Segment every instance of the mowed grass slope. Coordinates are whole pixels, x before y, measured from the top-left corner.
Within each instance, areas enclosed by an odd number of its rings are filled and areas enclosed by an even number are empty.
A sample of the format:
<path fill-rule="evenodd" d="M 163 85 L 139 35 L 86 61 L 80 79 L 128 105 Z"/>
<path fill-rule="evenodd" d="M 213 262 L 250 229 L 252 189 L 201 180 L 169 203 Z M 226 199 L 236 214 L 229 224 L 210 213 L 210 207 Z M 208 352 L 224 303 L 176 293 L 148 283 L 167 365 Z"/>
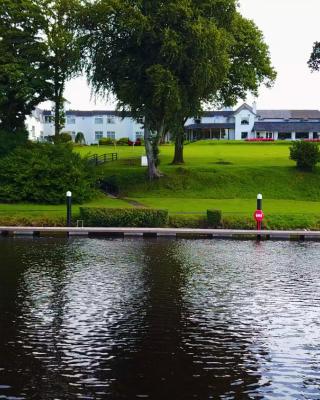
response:
<path fill-rule="evenodd" d="M 261 192 L 264 196 L 266 207 L 268 199 L 271 207 L 275 209 L 277 203 L 270 200 L 296 200 L 304 202 L 318 202 L 320 198 L 320 167 L 312 173 L 300 172 L 295 168 L 295 164 L 289 158 L 289 143 L 284 142 L 263 144 L 207 141 L 185 145 L 185 164 L 180 166 L 174 166 L 170 164 L 173 154 L 173 146 L 167 145 L 160 147 L 161 169 L 164 174 L 163 178 L 154 182 L 146 181 L 146 169 L 140 166 L 140 156 L 145 153 L 143 148 L 118 147 L 119 161 L 103 166 L 103 173 L 107 182 L 118 188 L 120 195 L 136 199 L 149 205 L 154 204 L 153 197 L 160 206 L 169 206 L 172 211 L 185 210 L 187 204 L 195 204 L 187 207 L 189 211 L 205 210 L 209 204 L 213 204 L 209 199 L 234 199 L 238 201 L 243 200 L 241 210 L 245 210 L 246 205 Z M 111 151 L 107 146 L 96 148 L 81 148 L 82 155 L 87 151 L 103 153 Z M 293 211 L 297 208 L 303 212 L 312 209 L 301 203 L 297 203 L 297 207 L 291 202 L 286 206 Z M 220 202 L 222 209 L 233 211 L 234 207 L 229 208 L 230 202 Z M 238 207 L 239 203 L 232 203 Z"/>

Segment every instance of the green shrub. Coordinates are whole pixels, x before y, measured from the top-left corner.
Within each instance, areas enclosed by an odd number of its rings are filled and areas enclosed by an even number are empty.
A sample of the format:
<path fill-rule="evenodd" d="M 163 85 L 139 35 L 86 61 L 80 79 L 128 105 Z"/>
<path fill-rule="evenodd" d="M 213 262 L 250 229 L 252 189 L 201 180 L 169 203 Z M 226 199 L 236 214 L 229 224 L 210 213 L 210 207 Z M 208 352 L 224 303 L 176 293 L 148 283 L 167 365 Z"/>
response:
<path fill-rule="evenodd" d="M 128 137 L 122 137 L 124 138 L 120 138 L 117 142 L 117 145 L 128 145 L 129 139 Z"/>
<path fill-rule="evenodd" d="M 80 207 L 80 219 L 84 221 L 85 226 L 116 227 L 155 227 L 166 226 L 168 219 L 168 211 L 165 210 L 141 208 L 121 209 L 99 208 Z"/>
<path fill-rule="evenodd" d="M 308 171 L 312 171 L 320 160 L 320 153 L 318 144 L 313 142 L 300 141 L 292 142 L 292 146 L 290 148 L 290 159 L 296 161 L 297 167 L 299 169 Z"/>
<path fill-rule="evenodd" d="M 110 146 L 114 145 L 116 141 L 110 138 L 106 138 L 104 137 L 100 139 L 99 140 L 99 145 L 108 145 Z"/>
<path fill-rule="evenodd" d="M 75 137 L 75 143 L 78 144 L 82 145 L 86 143 L 84 134 L 81 132 L 77 132 L 77 133 Z"/>
<path fill-rule="evenodd" d="M 49 217 L 41 216 L 21 216 L 15 215 L 17 216 L 0 216 L 0 226 L 25 226 L 44 227 L 48 226 L 53 227 L 62 227 L 66 226 L 66 217 L 60 216 L 47 216 Z"/>
<path fill-rule="evenodd" d="M 21 146 L 25 146 L 28 142 L 28 133 L 26 130 L 22 130 L 17 132 L 11 133 L 0 130 L 0 157 L 2 157 L 6 155 L 12 151 L 17 147 Z"/>
<path fill-rule="evenodd" d="M 96 194 L 95 187 L 95 167 L 90 165 L 86 160 L 81 158 L 79 154 L 72 152 L 71 146 L 34 143 L 24 147 L 18 148 L 8 155 L 0 159 L 0 201 L 5 202 L 15 202 L 22 201 L 41 203 L 57 204 L 65 202 L 65 193 L 70 189 L 73 193 L 73 198 L 74 202 L 80 203 L 91 198 Z"/>
<path fill-rule="evenodd" d="M 56 144 L 67 143 L 72 142 L 72 135 L 67 132 L 63 132 L 58 135 L 56 135 L 52 136 L 52 141 Z"/>
<path fill-rule="evenodd" d="M 221 225 L 222 219 L 222 214 L 221 210 L 207 210 L 207 216 L 208 226 L 213 228 L 217 228 Z"/>

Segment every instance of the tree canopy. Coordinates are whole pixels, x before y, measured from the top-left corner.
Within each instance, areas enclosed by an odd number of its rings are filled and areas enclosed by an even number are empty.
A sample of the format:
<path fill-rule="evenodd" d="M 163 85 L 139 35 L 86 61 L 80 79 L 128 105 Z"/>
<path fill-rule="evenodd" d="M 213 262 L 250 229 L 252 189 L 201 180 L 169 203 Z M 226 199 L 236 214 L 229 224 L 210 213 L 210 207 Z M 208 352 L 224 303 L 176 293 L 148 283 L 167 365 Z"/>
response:
<path fill-rule="evenodd" d="M 43 11 L 36 0 L 2 0 L 0 10 L 0 129 L 10 132 L 16 132 L 24 129 L 25 119 L 26 115 L 30 114 L 36 105 L 45 100 L 50 96 L 51 90 L 48 74 L 48 58 L 47 47 L 43 40 L 44 27 L 44 23 Z"/>
<path fill-rule="evenodd" d="M 313 49 L 309 60 L 308 63 L 309 66 L 312 71 L 319 71 L 320 69 L 320 42 L 315 42 L 313 46 Z"/>
<path fill-rule="evenodd" d="M 269 84 L 276 76 L 271 64 L 269 54 L 261 33 L 252 22 L 245 19 L 238 12 L 235 0 L 177 0 L 154 2 L 150 0 L 137 1 L 125 0 L 100 0 L 93 5 L 86 24 L 89 54 L 87 72 L 96 93 L 103 94 L 110 92 L 114 93 L 119 101 L 119 107 L 130 110 L 135 119 L 144 117 L 145 133 L 145 141 L 149 164 L 149 176 L 152 178 L 160 175 L 155 167 L 156 160 L 154 156 L 160 136 L 168 130 L 178 130 L 180 139 L 183 134 L 183 125 L 186 118 L 199 114 L 204 103 L 234 103 L 238 97 L 244 97 L 248 89 L 254 92 L 265 79 Z"/>

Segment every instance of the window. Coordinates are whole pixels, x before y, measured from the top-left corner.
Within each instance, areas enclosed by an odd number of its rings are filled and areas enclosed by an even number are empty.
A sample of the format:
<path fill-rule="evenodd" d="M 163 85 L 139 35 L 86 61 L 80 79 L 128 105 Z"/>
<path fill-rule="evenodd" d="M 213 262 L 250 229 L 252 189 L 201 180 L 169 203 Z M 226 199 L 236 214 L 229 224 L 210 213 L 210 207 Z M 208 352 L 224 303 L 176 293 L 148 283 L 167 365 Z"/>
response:
<path fill-rule="evenodd" d="M 44 118 L 45 123 L 51 123 L 52 121 L 52 116 L 50 116 L 46 115 Z"/>
<path fill-rule="evenodd" d="M 108 131 L 107 134 L 107 138 L 111 139 L 115 139 L 115 132 L 113 131 Z"/>
<path fill-rule="evenodd" d="M 94 123 L 97 124 L 103 124 L 103 118 L 101 117 L 97 117 L 94 119 Z"/>
<path fill-rule="evenodd" d="M 113 116 L 108 116 L 107 119 L 107 123 L 110 124 L 115 124 L 115 117 Z"/>
<path fill-rule="evenodd" d="M 248 137 L 248 132 L 242 132 L 241 135 L 241 139 L 247 139 Z"/>
<path fill-rule="evenodd" d="M 291 132 L 279 132 L 278 135 L 278 139 L 281 140 L 286 140 L 291 139 L 292 135 L 291 136 Z"/>
<path fill-rule="evenodd" d="M 135 134 L 136 140 L 138 139 L 142 139 L 144 135 L 145 134 L 141 131 L 137 131 Z"/>
<path fill-rule="evenodd" d="M 273 132 L 267 132 L 266 134 L 266 138 L 271 139 L 273 138 Z"/>
<path fill-rule="evenodd" d="M 35 126 L 32 126 L 32 137 L 35 138 L 36 137 L 35 130 Z"/>
<path fill-rule="evenodd" d="M 75 117 L 73 116 L 68 116 L 67 119 L 67 124 L 75 124 L 76 120 L 75 122 Z"/>
<path fill-rule="evenodd" d="M 247 119 L 242 119 L 241 121 L 241 125 L 249 125 L 249 120 Z"/>
<path fill-rule="evenodd" d="M 98 140 L 102 138 L 103 136 L 103 132 L 101 131 L 96 131 L 95 134 L 95 140 Z"/>
<path fill-rule="evenodd" d="M 318 132 L 313 132 L 313 139 L 319 139 L 319 135 Z"/>
<path fill-rule="evenodd" d="M 308 139 L 309 137 L 309 133 L 307 132 L 297 132 L 296 135 L 296 139 Z"/>
<path fill-rule="evenodd" d="M 137 123 L 142 124 L 144 123 L 144 118 L 143 117 L 139 117 L 138 119 L 137 117 Z"/>
<path fill-rule="evenodd" d="M 201 124 L 201 118 L 197 117 L 199 118 L 195 118 L 194 121 L 195 124 Z"/>

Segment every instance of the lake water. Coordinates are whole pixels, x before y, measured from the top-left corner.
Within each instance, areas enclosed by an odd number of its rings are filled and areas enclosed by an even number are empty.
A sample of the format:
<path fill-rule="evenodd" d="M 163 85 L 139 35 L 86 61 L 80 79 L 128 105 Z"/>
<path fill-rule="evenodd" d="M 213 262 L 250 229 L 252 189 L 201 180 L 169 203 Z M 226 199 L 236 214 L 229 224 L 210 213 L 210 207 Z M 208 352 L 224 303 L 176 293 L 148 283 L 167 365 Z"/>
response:
<path fill-rule="evenodd" d="M 38 399 L 51 400 L 80 399 L 271 399 L 320 399 L 320 243 L 261 242 L 207 240 L 79 239 L 0 239 L 0 399 Z"/>

